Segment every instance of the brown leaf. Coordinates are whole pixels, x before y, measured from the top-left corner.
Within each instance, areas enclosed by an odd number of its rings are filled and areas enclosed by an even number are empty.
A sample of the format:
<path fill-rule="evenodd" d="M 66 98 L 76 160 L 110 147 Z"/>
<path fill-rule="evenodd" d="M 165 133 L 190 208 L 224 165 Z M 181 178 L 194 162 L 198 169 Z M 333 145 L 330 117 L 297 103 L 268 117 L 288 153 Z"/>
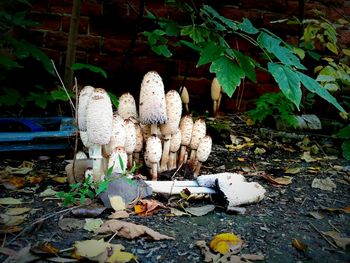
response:
<path fill-rule="evenodd" d="M 110 219 L 118 219 L 127 218 L 129 217 L 129 213 L 124 210 L 119 210 L 121 211 L 116 211 L 107 217 Z"/>
<path fill-rule="evenodd" d="M 27 245 L 27 246 L 21 249 L 14 255 L 7 258 L 6 261 L 9 262 L 24 263 L 31 262 L 35 262 L 39 257 L 30 253 L 30 245 Z"/>
<path fill-rule="evenodd" d="M 41 183 L 44 179 L 45 178 L 44 175 L 35 175 L 37 176 L 32 176 L 26 177 L 26 180 L 31 184 L 37 184 Z"/>
<path fill-rule="evenodd" d="M 13 190 L 19 189 L 24 187 L 26 183 L 26 179 L 23 177 L 17 176 L 13 176 L 9 178 L 8 178 L 3 181 L 3 185 L 6 189 Z"/>
<path fill-rule="evenodd" d="M 199 247 L 204 257 L 204 258 L 203 262 L 218 262 L 221 256 L 219 253 L 217 254 L 212 253 L 204 240 L 200 240 L 196 242 L 196 246 Z"/>
<path fill-rule="evenodd" d="M 158 210 L 161 208 L 167 208 L 162 203 L 156 200 L 152 199 L 150 200 L 140 200 L 138 205 L 135 206 L 134 209 L 137 214 L 141 216 L 148 216 L 153 214 Z"/>
<path fill-rule="evenodd" d="M 338 247 L 339 247 L 345 250 L 346 248 L 350 246 L 350 237 L 341 237 L 339 233 L 335 231 L 331 231 L 323 232 L 322 230 L 322 233 L 332 238 Z"/>
<path fill-rule="evenodd" d="M 98 234 L 114 234 L 116 231 L 118 236 L 123 237 L 128 239 L 132 239 L 145 235 L 150 237 L 155 240 L 172 239 L 172 240 L 175 238 L 164 235 L 145 226 L 141 225 L 137 225 L 133 223 L 116 220 L 112 219 L 105 222 L 96 232 Z"/>
<path fill-rule="evenodd" d="M 74 230 L 79 230 L 83 228 L 84 226 L 85 221 L 81 219 L 71 218 L 61 218 L 58 222 L 58 227 L 64 231 L 68 231 L 70 232 Z"/>
<path fill-rule="evenodd" d="M 267 258 L 263 255 L 259 254 L 241 254 L 241 256 L 244 260 L 255 261 L 262 261 L 266 259 Z"/>
<path fill-rule="evenodd" d="M 101 213 L 105 211 L 106 207 L 100 206 L 89 206 L 85 207 L 78 207 L 72 210 L 71 213 L 76 216 L 79 217 L 96 217 L 100 215 Z"/>
<path fill-rule="evenodd" d="M 291 184 L 293 178 L 288 176 L 284 176 L 276 178 L 273 177 L 265 173 L 260 173 L 260 176 L 267 180 L 269 182 L 276 186 L 284 185 L 288 185 Z"/>
<path fill-rule="evenodd" d="M 42 242 L 35 245 L 35 246 L 31 248 L 31 252 L 38 255 L 54 255 L 58 253 L 59 253 L 60 250 L 51 244 L 46 242 Z"/>
<path fill-rule="evenodd" d="M 23 228 L 18 226 L 10 226 L 12 227 L 5 226 L 1 226 L 0 229 L 0 234 L 4 234 L 11 233 L 9 234 L 17 233 L 21 231 L 22 231 Z"/>
<path fill-rule="evenodd" d="M 298 250 L 304 252 L 307 250 L 308 246 L 299 240 L 297 239 L 293 239 L 292 242 L 292 246 Z"/>

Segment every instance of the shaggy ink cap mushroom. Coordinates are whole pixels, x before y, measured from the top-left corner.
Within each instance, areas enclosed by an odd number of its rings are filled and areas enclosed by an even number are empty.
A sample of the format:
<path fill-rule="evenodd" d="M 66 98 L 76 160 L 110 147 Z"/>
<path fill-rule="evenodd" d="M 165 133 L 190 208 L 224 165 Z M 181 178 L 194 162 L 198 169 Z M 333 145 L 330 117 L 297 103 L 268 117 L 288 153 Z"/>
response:
<path fill-rule="evenodd" d="M 181 146 L 179 158 L 179 164 L 180 164 L 186 161 L 185 158 L 187 148 L 190 144 L 192 135 L 193 123 L 193 119 L 191 115 L 186 115 L 182 117 L 180 121 L 179 127 L 181 131 Z"/>
<path fill-rule="evenodd" d="M 169 160 L 168 164 L 169 170 L 175 169 L 176 167 L 176 161 L 177 152 L 179 149 L 181 145 L 181 130 L 179 129 L 178 128 L 176 133 L 172 135 L 171 139 L 170 148 L 170 153 Z"/>
<path fill-rule="evenodd" d="M 134 97 L 129 93 L 125 93 L 121 95 L 119 99 L 118 110 L 118 114 L 124 119 L 131 117 L 137 118 L 138 117 L 137 114 L 136 103 Z"/>
<path fill-rule="evenodd" d="M 164 87 L 163 81 L 158 73 L 154 71 L 149 71 L 151 72 L 146 73 L 142 80 L 140 93 L 139 108 L 140 122 L 143 124 L 162 124 L 167 122 L 166 107 Z"/>
<path fill-rule="evenodd" d="M 161 125 L 160 127 L 164 142 L 163 144 L 162 161 L 161 159 L 160 172 L 167 170 L 167 166 L 169 158 L 169 151 L 171 140 L 171 135 L 176 133 L 178 129 L 181 117 L 182 111 L 182 105 L 181 98 L 179 94 L 176 90 L 171 90 L 166 93 L 165 99 L 166 101 L 167 123 Z"/>
<path fill-rule="evenodd" d="M 86 116 L 87 106 L 91 96 L 93 93 L 95 89 L 94 87 L 90 86 L 86 86 L 80 91 L 78 101 L 77 117 L 78 121 L 78 126 L 80 131 L 85 131 L 87 130 L 86 121 L 87 123 Z"/>
<path fill-rule="evenodd" d="M 105 147 L 105 148 L 107 155 L 110 155 L 115 148 L 120 146 L 121 147 L 125 147 L 126 133 L 124 122 L 124 120 L 119 114 L 115 113 L 113 115 L 112 127 L 112 131 L 110 141 Z"/>
<path fill-rule="evenodd" d="M 199 173 L 201 166 L 201 164 L 207 160 L 210 154 L 212 147 L 212 139 L 210 136 L 206 135 L 200 140 L 196 153 L 196 158 L 198 162 L 195 168 L 194 172 L 194 176 L 197 177 Z"/>
<path fill-rule="evenodd" d="M 136 145 L 136 130 L 135 125 L 131 119 L 125 119 L 124 121 L 126 134 L 125 145 L 125 150 L 128 155 L 128 167 L 130 168 L 132 165 L 132 153 L 134 152 Z"/>
<path fill-rule="evenodd" d="M 198 147 L 200 141 L 206 134 L 206 124 L 204 119 L 197 119 L 194 123 L 193 125 L 191 142 L 190 143 L 191 153 L 189 162 L 190 166 L 194 167 L 194 165 L 196 158 L 196 151 Z"/>
<path fill-rule="evenodd" d="M 112 167 L 113 167 L 112 172 L 112 173 L 116 173 L 123 174 L 126 172 L 127 164 L 127 158 L 128 160 L 127 154 L 124 148 L 125 147 L 116 147 L 112 152 L 109 158 L 108 163 L 108 169 Z"/>
<path fill-rule="evenodd" d="M 162 147 L 161 140 L 156 136 L 152 135 L 147 139 L 146 146 L 147 157 L 148 161 L 152 164 L 151 172 L 152 178 L 152 180 L 157 180 L 157 166 L 159 161 L 160 161 L 162 153 Z"/>

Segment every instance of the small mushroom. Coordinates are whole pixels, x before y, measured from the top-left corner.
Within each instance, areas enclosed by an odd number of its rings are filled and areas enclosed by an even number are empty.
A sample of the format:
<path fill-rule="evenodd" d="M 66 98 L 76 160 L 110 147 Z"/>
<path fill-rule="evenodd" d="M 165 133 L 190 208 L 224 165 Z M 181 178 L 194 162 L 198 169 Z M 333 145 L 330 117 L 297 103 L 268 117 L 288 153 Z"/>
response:
<path fill-rule="evenodd" d="M 88 103 L 87 107 L 86 116 L 87 120 L 86 122 L 87 128 L 88 142 L 93 144 L 90 148 L 90 156 L 93 160 L 93 178 L 95 182 L 100 181 L 103 176 L 103 171 L 102 166 L 103 162 L 102 158 L 102 145 L 108 144 L 110 140 L 112 132 L 113 113 L 111 101 L 107 93 L 104 89 L 98 88 L 93 93 Z"/>
<path fill-rule="evenodd" d="M 177 159 L 176 161 L 177 152 L 179 149 L 181 145 L 181 131 L 179 128 L 176 133 L 172 135 L 171 140 L 170 149 L 170 153 L 168 165 L 168 169 L 171 170 L 176 168 Z"/>
<path fill-rule="evenodd" d="M 181 117 L 182 111 L 182 107 L 181 98 L 178 92 L 174 90 L 169 90 L 165 97 L 166 101 L 167 123 L 161 125 L 160 127 L 162 135 L 163 141 L 163 149 L 160 167 L 160 171 L 162 172 L 167 170 L 167 166 L 169 158 L 169 155 L 171 136 L 176 133 L 178 128 Z"/>
<path fill-rule="evenodd" d="M 156 181 L 157 179 L 157 167 L 159 162 L 161 158 L 162 152 L 162 146 L 161 141 L 157 136 L 151 135 L 153 136 L 149 137 L 146 143 L 146 153 L 148 161 L 152 164 L 151 172 L 152 180 Z"/>
<path fill-rule="evenodd" d="M 131 117 L 137 118 L 138 116 L 137 117 L 136 103 L 134 97 L 129 93 L 125 93 L 121 95 L 119 99 L 118 110 L 118 114 L 124 119 Z"/>
<path fill-rule="evenodd" d="M 167 122 L 166 107 L 164 85 L 162 80 L 158 73 L 154 71 L 149 71 L 144 77 L 141 84 L 140 96 L 139 105 L 140 122 L 143 124 L 151 124 L 151 133 L 152 135 L 157 133 L 157 124 L 163 124 Z"/>
<path fill-rule="evenodd" d="M 222 89 L 220 84 L 219 83 L 217 78 L 215 77 L 212 82 L 211 85 L 211 97 L 213 101 L 213 116 L 215 117 L 217 114 L 220 105 L 219 100 L 221 100 L 221 89 Z"/>
<path fill-rule="evenodd" d="M 120 146 L 121 147 L 125 147 L 126 133 L 124 122 L 124 120 L 119 114 L 115 113 L 113 114 L 112 131 L 110 141 L 104 148 L 107 155 L 110 155 L 115 148 Z"/>
<path fill-rule="evenodd" d="M 136 143 L 135 148 L 133 153 L 136 164 L 140 164 L 140 152 L 141 152 L 143 148 L 144 138 L 143 140 L 143 135 L 141 127 L 139 123 L 136 119 L 131 117 L 130 119 L 132 120 L 135 126 L 136 132 Z"/>
<path fill-rule="evenodd" d="M 112 152 L 108 160 L 108 168 L 109 170 L 112 166 L 113 167 L 112 172 L 113 173 L 125 174 L 127 166 L 127 161 L 128 157 L 124 147 L 116 147 Z"/>
<path fill-rule="evenodd" d="M 189 163 L 190 167 L 193 168 L 195 164 L 196 158 L 196 151 L 198 147 L 200 141 L 206 134 L 206 124 L 204 120 L 205 119 L 197 119 L 194 123 L 193 125 L 192 134 L 190 145 L 191 151 Z"/>
<path fill-rule="evenodd" d="M 90 99 L 95 89 L 94 87 L 90 86 L 86 86 L 80 91 L 79 95 L 77 111 L 78 126 L 80 131 L 85 131 L 87 130 L 86 123 L 86 114 L 88 102 Z"/>
<path fill-rule="evenodd" d="M 179 165 L 185 162 L 186 162 L 187 157 L 186 159 L 187 148 L 190 144 L 192 135 L 193 124 L 193 120 L 191 115 L 187 115 L 181 118 L 179 127 L 181 131 L 181 147 L 179 157 L 179 162 L 178 160 Z"/>
<path fill-rule="evenodd" d="M 132 153 L 134 152 L 136 145 L 136 130 L 135 125 L 131 119 L 130 118 L 124 120 L 126 134 L 125 143 L 125 150 L 128 156 L 128 158 L 127 167 L 130 168 L 132 167 Z"/>
<path fill-rule="evenodd" d="M 187 89 L 184 85 L 181 89 L 180 87 L 181 98 L 182 102 L 185 106 L 186 112 L 189 113 L 189 94 Z"/>
<path fill-rule="evenodd" d="M 205 162 L 208 158 L 210 154 L 212 146 L 212 141 L 211 137 L 207 135 L 200 140 L 197 150 L 196 155 L 197 162 L 198 161 L 194 170 L 194 177 L 197 177 L 199 174 L 200 169 L 203 162 Z"/>

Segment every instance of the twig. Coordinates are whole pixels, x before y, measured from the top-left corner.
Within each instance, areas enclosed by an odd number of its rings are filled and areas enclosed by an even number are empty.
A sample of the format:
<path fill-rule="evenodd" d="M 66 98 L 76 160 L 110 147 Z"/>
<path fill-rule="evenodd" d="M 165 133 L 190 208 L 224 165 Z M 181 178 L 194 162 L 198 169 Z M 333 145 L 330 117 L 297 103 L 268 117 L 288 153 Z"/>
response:
<path fill-rule="evenodd" d="M 8 242 L 8 245 L 15 241 L 18 237 L 19 237 L 29 228 L 41 222 L 57 215 L 63 213 L 68 212 L 80 206 L 75 206 L 73 207 L 59 211 L 49 215 L 44 216 L 44 217 L 38 219 L 30 224 L 26 227 L 12 239 Z"/>
<path fill-rule="evenodd" d="M 77 178 L 76 177 L 75 171 L 76 157 L 78 145 L 78 131 L 76 131 L 75 136 L 74 154 L 72 168 L 73 173 L 73 177 L 76 182 L 78 182 Z M 77 78 L 74 78 L 75 84 L 75 90 L 76 98 L 78 98 L 78 87 Z M 78 127 L 78 120 L 77 111 L 75 111 L 75 115 L 74 113 L 76 127 Z M 78 99 L 76 99 L 76 109 L 78 106 Z"/>
<path fill-rule="evenodd" d="M 174 178 L 175 176 L 178 172 L 184 163 L 184 161 L 182 162 L 181 163 L 172 176 L 171 179 L 173 182 L 173 183 L 170 190 L 170 196 L 171 196 L 173 189 L 175 185 L 175 181 Z"/>
<path fill-rule="evenodd" d="M 73 103 L 65 86 L 58 72 L 53 60 L 51 60 L 51 62 L 53 66 L 54 70 L 56 74 L 59 79 L 63 89 L 64 89 L 65 92 L 70 102 L 71 106 L 74 110 L 76 113 L 76 109 Z"/>
<path fill-rule="evenodd" d="M 334 226 L 330 220 L 328 220 L 328 224 L 335 230 L 339 233 L 340 233 L 340 231 L 335 225 Z"/>
<path fill-rule="evenodd" d="M 58 252 L 61 253 L 69 251 L 74 250 L 74 247 L 68 247 L 70 248 L 63 249 Z"/>
<path fill-rule="evenodd" d="M 107 242 L 108 243 L 110 243 L 118 233 L 118 231 L 116 231 Z"/>
<path fill-rule="evenodd" d="M 326 236 L 311 223 L 309 221 L 309 225 L 313 227 L 315 231 L 316 230 L 333 248 L 338 249 L 338 247 L 329 240 Z"/>

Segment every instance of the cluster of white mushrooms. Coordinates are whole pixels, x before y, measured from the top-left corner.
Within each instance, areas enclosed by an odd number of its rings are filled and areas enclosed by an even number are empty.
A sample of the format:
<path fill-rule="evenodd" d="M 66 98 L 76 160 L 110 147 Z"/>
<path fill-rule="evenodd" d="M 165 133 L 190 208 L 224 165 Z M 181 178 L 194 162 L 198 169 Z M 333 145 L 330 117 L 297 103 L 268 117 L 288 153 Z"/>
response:
<path fill-rule="evenodd" d="M 117 111 L 113 112 L 111 101 L 106 91 L 100 88 L 94 88 L 86 85 L 79 94 L 78 110 L 78 125 L 82 142 L 89 152 L 89 156 L 93 161 L 93 168 L 92 172 L 94 181 L 101 181 L 108 168 L 112 167 L 113 172 L 124 173 L 127 167 L 131 167 L 133 162 L 140 163 L 142 152 L 144 164 L 149 168 L 153 180 L 157 180 L 158 173 L 174 169 L 187 162 L 194 171 L 194 177 L 198 176 L 202 162 L 206 161 L 211 151 L 212 143 L 211 137 L 206 134 L 206 125 L 203 119 L 193 120 L 191 115 L 182 116 L 182 102 L 180 94 L 174 90 L 170 90 L 165 94 L 163 81 L 157 72 L 151 71 L 144 76 L 141 85 L 138 114 L 134 97 L 129 93 L 125 93 L 120 97 Z M 189 161 L 186 156 L 190 150 Z"/>

